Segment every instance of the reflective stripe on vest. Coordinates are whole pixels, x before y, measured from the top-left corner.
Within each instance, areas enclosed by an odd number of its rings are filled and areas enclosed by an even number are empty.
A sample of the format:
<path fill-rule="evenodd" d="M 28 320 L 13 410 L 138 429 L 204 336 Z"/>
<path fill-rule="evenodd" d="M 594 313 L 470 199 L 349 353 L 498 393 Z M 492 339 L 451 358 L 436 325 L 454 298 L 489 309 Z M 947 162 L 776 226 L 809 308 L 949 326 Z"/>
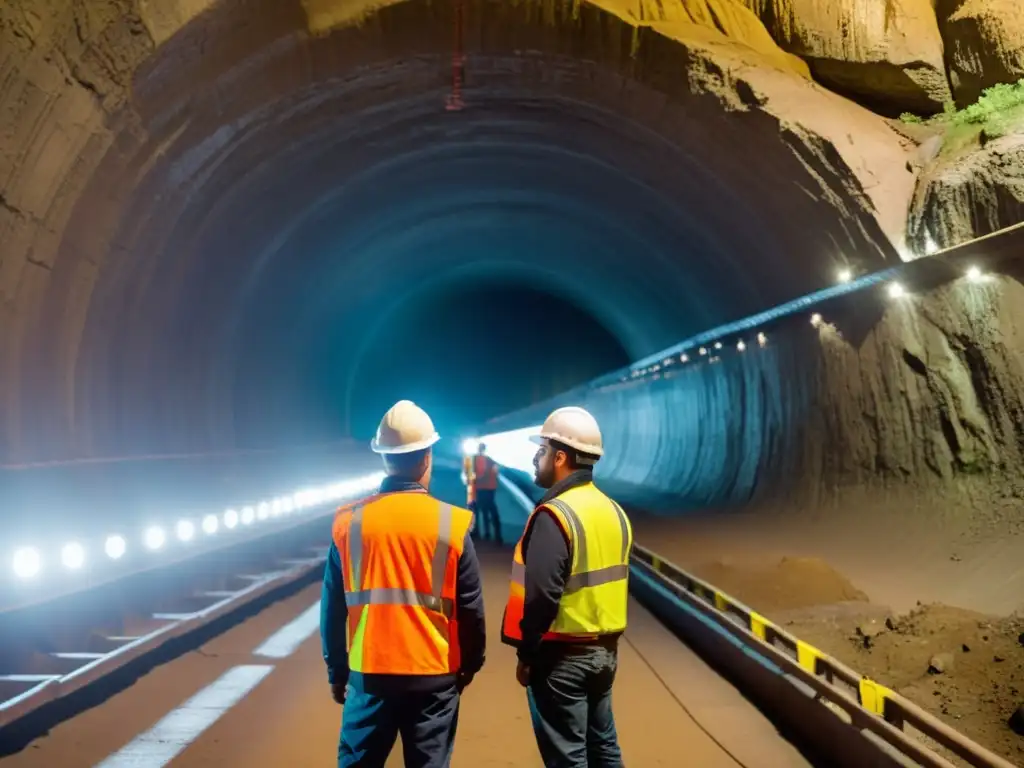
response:
<path fill-rule="evenodd" d="M 372 674 L 423 675 L 451 674 L 459 669 L 460 660 L 458 637 L 451 624 L 455 611 L 457 565 L 472 517 L 468 511 L 440 502 L 424 492 L 401 492 L 375 497 L 339 514 L 333 534 L 341 555 L 348 617 L 349 661 L 352 671 Z"/>
<path fill-rule="evenodd" d="M 570 490 L 534 510 L 534 515 L 547 506 L 569 540 L 572 564 L 555 620 L 545 638 L 551 640 L 593 639 L 602 634 L 616 633 L 625 629 L 628 598 L 628 564 L 632 542 L 632 529 L 622 508 L 591 484 Z M 502 640 L 513 645 L 521 639 L 520 623 L 523 614 L 525 595 L 525 570 L 521 539 L 514 552 L 510 584 L 510 593 L 503 621 Z M 610 511 L 614 511 L 617 527 L 608 515 Z M 599 557 L 603 562 L 591 562 Z"/>
<path fill-rule="evenodd" d="M 452 618 L 455 600 L 442 598 L 446 566 L 451 547 L 452 521 L 453 507 L 441 502 L 439 518 L 438 535 L 431 566 L 432 582 L 432 594 L 426 594 L 399 588 L 384 588 L 358 589 L 362 575 L 362 516 L 364 507 L 360 505 L 353 510 L 353 518 L 349 531 L 349 560 L 352 565 L 351 590 L 345 592 L 346 604 L 351 607 L 374 605 L 404 605 L 420 607 L 443 614 L 447 618 Z"/>

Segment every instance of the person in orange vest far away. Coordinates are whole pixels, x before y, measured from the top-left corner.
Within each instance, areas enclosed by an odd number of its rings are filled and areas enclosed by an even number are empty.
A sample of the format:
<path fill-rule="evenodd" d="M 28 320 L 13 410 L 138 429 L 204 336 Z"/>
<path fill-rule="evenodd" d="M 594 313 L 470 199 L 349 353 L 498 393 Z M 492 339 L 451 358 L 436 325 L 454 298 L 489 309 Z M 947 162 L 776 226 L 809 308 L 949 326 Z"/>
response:
<path fill-rule="evenodd" d="M 467 476 L 467 486 L 471 491 L 475 504 L 473 511 L 482 518 L 480 534 L 484 539 L 492 539 L 499 544 L 502 544 L 501 525 L 495 498 L 498 485 L 499 468 L 496 462 L 486 454 L 486 444 L 480 443 L 476 454 L 472 458 Z"/>
<path fill-rule="evenodd" d="M 383 458 L 386 476 L 377 494 L 339 508 L 333 527 L 333 539 L 324 576 L 321 605 L 321 632 L 323 653 L 333 698 L 344 705 L 338 755 L 338 767 L 383 768 L 400 733 L 406 768 L 441 768 L 451 763 L 461 694 L 485 662 L 485 622 L 479 563 L 469 533 L 472 513 L 442 502 L 428 494 L 432 471 L 432 445 L 440 439 L 429 416 L 412 402 L 403 399 L 385 414 L 370 447 Z"/>
<path fill-rule="evenodd" d="M 552 412 L 533 441 L 540 445 L 534 459 L 536 485 L 548 489 L 528 520 L 514 552 L 509 596 L 503 620 L 502 641 L 518 648 L 517 681 L 526 688 L 533 726 L 542 760 L 547 768 L 620 768 L 623 764 L 612 711 L 612 690 L 617 668 L 617 644 L 627 625 L 629 559 L 633 541 L 631 523 L 621 507 L 593 484 L 593 467 L 603 454 L 602 437 L 596 420 L 583 408 L 567 407 Z"/>

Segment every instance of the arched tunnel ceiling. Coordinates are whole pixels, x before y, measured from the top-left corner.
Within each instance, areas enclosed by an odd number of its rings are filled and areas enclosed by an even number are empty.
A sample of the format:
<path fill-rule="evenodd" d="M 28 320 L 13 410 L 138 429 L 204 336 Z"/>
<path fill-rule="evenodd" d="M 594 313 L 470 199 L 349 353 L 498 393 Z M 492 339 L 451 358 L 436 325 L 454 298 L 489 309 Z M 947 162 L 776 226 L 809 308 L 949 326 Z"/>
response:
<path fill-rule="evenodd" d="M 65 144 L 50 149 L 77 157 L 74 171 L 53 187 L 45 157 L 21 158 L 23 177 L 37 179 L 33 194 L 5 198 L 8 208 L 29 217 L 34 209 L 60 207 L 61 227 L 40 227 L 15 281 L 5 280 L 3 355 L 6 455 L 19 458 L 231 445 L 237 420 L 266 420 L 268 428 L 303 414 L 298 358 L 317 354 L 357 360 L 372 329 L 409 297 L 506 274 L 568 298 L 614 334 L 630 355 L 646 355 L 684 335 L 818 288 L 848 259 L 868 270 L 895 258 L 903 217 L 877 212 L 876 191 L 862 189 L 845 159 L 772 116 L 757 89 L 767 77 L 789 98 L 826 97 L 839 114 L 857 107 L 732 48 L 725 52 L 748 79 L 738 79 L 686 47 L 648 30 L 634 39 L 634 28 L 595 7 L 467 2 L 465 110 L 448 113 L 454 21 L 451 2 L 394 4 L 323 35 L 309 32 L 331 3 L 222 2 L 202 12 L 139 63 L 125 102 L 72 73 L 66 79 L 84 85 L 62 104 Z M 894 136 L 864 138 L 895 158 L 901 150 Z M 910 187 L 901 179 L 876 178 L 878 186 Z M 316 340 L 340 327 L 329 350 Z"/>

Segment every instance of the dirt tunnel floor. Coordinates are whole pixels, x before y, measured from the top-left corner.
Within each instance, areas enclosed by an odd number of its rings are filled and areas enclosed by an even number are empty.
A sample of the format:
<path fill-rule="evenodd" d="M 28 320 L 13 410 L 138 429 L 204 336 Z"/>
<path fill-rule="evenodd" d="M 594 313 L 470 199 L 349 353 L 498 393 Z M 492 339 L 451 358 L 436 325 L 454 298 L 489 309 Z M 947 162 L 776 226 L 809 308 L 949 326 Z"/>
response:
<path fill-rule="evenodd" d="M 939 529 L 908 525 L 900 517 L 872 522 L 869 515 L 847 530 L 816 525 L 811 521 L 757 520 L 752 514 L 730 518 L 671 520 L 638 517 L 635 522 L 637 541 L 764 614 L 800 638 L 901 693 L 1014 764 L 1024 765 L 1024 737 L 1010 727 L 1011 716 L 1024 702 L 1024 616 L 983 610 L 1024 604 L 1018 581 L 1024 571 L 1024 547 L 1018 538 L 1006 535 L 989 543 L 975 541 L 969 545 Z"/>

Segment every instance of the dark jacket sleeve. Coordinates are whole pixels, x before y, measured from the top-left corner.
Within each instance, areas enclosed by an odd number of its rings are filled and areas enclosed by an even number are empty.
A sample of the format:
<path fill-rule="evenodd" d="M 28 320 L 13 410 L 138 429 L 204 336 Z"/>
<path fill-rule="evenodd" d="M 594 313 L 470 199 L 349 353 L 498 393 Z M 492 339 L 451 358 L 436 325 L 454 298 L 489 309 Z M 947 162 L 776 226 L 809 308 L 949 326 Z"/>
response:
<path fill-rule="evenodd" d="M 569 545 L 558 523 L 549 513 L 543 511 L 533 517 L 529 530 L 525 532 L 523 543 L 525 567 L 525 597 L 524 614 L 520 624 L 522 639 L 518 651 L 518 658 L 528 665 L 532 663 L 541 643 L 543 634 L 548 631 L 556 616 L 571 564 Z"/>
<path fill-rule="evenodd" d="M 475 674 L 481 669 L 485 661 L 486 639 L 485 615 L 480 567 L 471 536 L 467 533 L 464 542 L 463 550 L 458 563 L 456 591 L 456 616 L 461 654 L 461 671 L 470 674 Z"/>
<path fill-rule="evenodd" d="M 322 587 L 320 625 L 323 657 L 327 665 L 328 679 L 331 684 L 344 684 L 348 681 L 349 671 L 346 631 L 347 605 L 346 606 L 340 556 L 336 546 L 333 542 L 329 549 Z"/>

